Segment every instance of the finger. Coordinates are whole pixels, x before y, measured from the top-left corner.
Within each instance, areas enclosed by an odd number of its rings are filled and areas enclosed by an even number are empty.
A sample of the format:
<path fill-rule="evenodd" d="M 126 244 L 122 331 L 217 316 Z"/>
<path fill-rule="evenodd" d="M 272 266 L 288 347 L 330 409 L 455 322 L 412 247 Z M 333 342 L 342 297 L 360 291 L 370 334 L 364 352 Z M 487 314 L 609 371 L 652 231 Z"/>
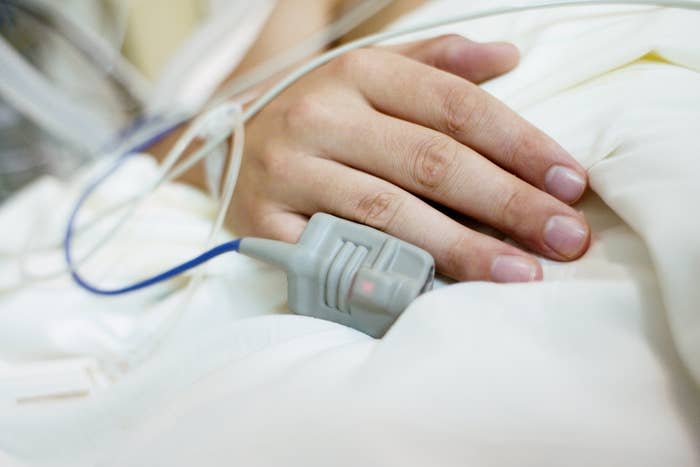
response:
<path fill-rule="evenodd" d="M 342 127 L 330 125 L 322 132 L 331 139 L 322 138 L 318 141 L 323 151 L 338 162 L 375 175 L 418 195 L 432 200 L 496 228 L 522 244 L 553 259 L 568 260 L 578 257 L 584 252 L 590 241 L 590 231 L 582 216 L 569 206 L 546 193 L 537 189 L 496 165 L 471 149 L 436 131 L 369 110 L 360 117 L 343 119 L 348 123 Z"/>
<path fill-rule="evenodd" d="M 503 42 L 481 43 L 475 42 L 456 34 L 450 34 L 426 40 L 386 47 L 386 50 L 401 54 L 430 66 L 440 69 L 476 83 L 480 83 L 504 74 L 517 66 L 519 59 L 519 50 L 512 44 Z"/>
<path fill-rule="evenodd" d="M 445 72 L 385 51 L 365 49 L 349 53 L 335 61 L 341 73 L 353 82 L 369 102 L 381 112 L 437 130 L 470 147 L 537 187 L 568 203 L 577 202 L 587 186 L 585 170 L 558 144 L 496 99 L 472 83 Z"/>
<path fill-rule="evenodd" d="M 297 243 L 308 222 L 308 217 L 296 213 L 274 209 L 267 213 L 255 226 L 256 235 L 266 238 L 271 238 L 290 243 Z"/>
<path fill-rule="evenodd" d="M 308 221 L 307 217 L 291 211 L 285 206 L 279 206 L 271 202 L 262 202 L 250 201 L 246 203 L 239 199 L 238 202 L 233 203 L 229 215 L 229 221 L 234 226 L 236 236 L 255 236 L 274 239 L 290 243 L 296 243 L 301 235 Z"/>
<path fill-rule="evenodd" d="M 307 157 L 298 167 L 299 172 L 304 174 L 304 182 L 295 187 L 301 204 L 299 208 L 306 216 L 318 212 L 325 212 L 368 225 L 403 239 L 424 249 L 434 256 L 439 271 L 458 280 L 490 280 L 500 282 L 520 282 L 542 279 L 542 269 L 535 258 L 512 246 L 464 227 L 412 195 L 383 180 L 329 160 Z"/>

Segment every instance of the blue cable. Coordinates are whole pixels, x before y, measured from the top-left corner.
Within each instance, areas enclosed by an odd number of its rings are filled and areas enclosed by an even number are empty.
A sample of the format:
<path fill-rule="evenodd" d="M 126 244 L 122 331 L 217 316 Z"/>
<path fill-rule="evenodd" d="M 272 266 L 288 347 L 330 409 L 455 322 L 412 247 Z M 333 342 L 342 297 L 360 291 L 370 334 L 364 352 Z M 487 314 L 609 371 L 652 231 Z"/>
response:
<path fill-rule="evenodd" d="M 129 156 L 140 152 L 160 141 L 180 126 L 177 124 L 165 130 L 121 155 L 117 160 L 106 172 L 95 179 L 85 190 L 78 199 L 69 217 L 63 244 L 65 261 L 73 279 L 80 287 L 94 294 L 110 296 L 124 294 L 148 287 L 157 283 L 165 281 L 225 253 L 239 251 L 241 239 L 234 240 L 216 246 L 200 255 L 157 275 L 127 286 L 115 289 L 103 289 L 91 284 L 80 275 L 74 263 L 72 251 L 72 239 L 74 232 L 74 224 L 80 209 L 97 188 L 109 177 L 114 174 L 117 170 Z"/>

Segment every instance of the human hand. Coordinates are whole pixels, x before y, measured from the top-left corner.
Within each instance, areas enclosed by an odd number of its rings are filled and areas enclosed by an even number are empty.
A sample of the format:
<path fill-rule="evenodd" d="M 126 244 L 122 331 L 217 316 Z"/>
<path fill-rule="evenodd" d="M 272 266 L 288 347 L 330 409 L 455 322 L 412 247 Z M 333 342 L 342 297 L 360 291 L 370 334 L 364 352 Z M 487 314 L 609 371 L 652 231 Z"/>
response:
<path fill-rule="evenodd" d="M 542 279 L 542 268 L 532 254 L 461 225 L 426 202 L 438 203 L 496 228 L 531 250 L 560 261 L 578 258 L 588 247 L 591 233 L 582 215 L 566 204 L 579 200 L 587 185 L 585 170 L 555 142 L 475 84 L 507 72 L 518 63 L 518 51 L 509 44 L 478 44 L 454 35 L 389 48 L 359 49 L 338 58 L 301 79 L 248 122 L 246 148 L 229 218 L 237 233 L 296 242 L 312 213 L 322 211 L 375 227 L 423 248 L 433 254 L 439 271 L 458 280 L 528 281 Z"/>

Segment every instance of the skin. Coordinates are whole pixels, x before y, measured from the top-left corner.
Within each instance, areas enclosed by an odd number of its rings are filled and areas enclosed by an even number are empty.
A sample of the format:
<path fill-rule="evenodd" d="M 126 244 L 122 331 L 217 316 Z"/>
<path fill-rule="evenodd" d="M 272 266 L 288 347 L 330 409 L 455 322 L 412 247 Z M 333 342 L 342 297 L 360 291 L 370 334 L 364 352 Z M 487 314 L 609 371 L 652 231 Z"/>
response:
<path fill-rule="evenodd" d="M 583 216 L 569 205 L 579 199 L 587 186 L 586 171 L 553 140 L 476 85 L 507 72 L 518 64 L 517 48 L 505 43 L 480 44 L 452 35 L 389 48 L 363 49 L 348 53 L 304 77 L 253 118 L 246 127 L 246 146 L 237 188 L 228 217 L 229 225 L 242 235 L 261 236 L 295 243 L 312 214 L 322 211 L 375 227 L 426 249 L 434 256 L 439 272 L 458 280 L 489 280 L 508 283 L 542 279 L 542 268 L 530 251 L 561 261 L 575 259 L 587 251 L 591 232 Z M 443 212 L 442 206 L 495 228 L 517 241 L 524 250 L 466 227 Z M 153 151 L 161 155 L 171 143 L 167 141 Z M 200 173 L 189 176 L 200 182 Z"/>

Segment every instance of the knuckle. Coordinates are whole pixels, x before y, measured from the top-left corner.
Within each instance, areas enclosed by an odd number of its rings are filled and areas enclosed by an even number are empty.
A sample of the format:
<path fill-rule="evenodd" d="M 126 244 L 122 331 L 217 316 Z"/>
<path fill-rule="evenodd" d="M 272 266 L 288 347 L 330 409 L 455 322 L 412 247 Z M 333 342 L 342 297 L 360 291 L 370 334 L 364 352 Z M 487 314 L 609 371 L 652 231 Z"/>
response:
<path fill-rule="evenodd" d="M 295 99 L 287 108 L 284 114 L 284 120 L 287 128 L 293 132 L 300 131 L 307 131 L 323 118 L 326 111 L 322 100 L 311 94 L 306 94 Z"/>
<path fill-rule="evenodd" d="M 246 204 L 245 210 L 247 222 L 250 230 L 255 233 L 259 233 L 264 223 L 265 214 L 263 207 L 263 203 L 258 200 L 252 200 Z"/>
<path fill-rule="evenodd" d="M 422 44 L 422 47 L 418 50 L 424 52 L 424 62 L 428 65 L 440 68 L 444 68 L 446 64 L 446 55 L 452 50 L 460 46 L 467 41 L 463 36 L 454 33 L 450 33 L 435 37 Z"/>
<path fill-rule="evenodd" d="M 264 174 L 272 180 L 283 180 L 287 178 L 290 172 L 290 156 L 284 151 L 280 150 L 274 146 L 271 145 L 264 147 L 260 154 L 259 160 Z"/>
<path fill-rule="evenodd" d="M 443 41 L 458 42 L 468 42 L 470 41 L 463 36 L 459 34 L 455 33 L 446 33 L 448 34 L 443 34 L 439 36 L 438 35 L 438 39 Z"/>
<path fill-rule="evenodd" d="M 451 86 L 445 94 L 442 107 L 443 115 L 443 126 L 446 134 L 457 138 L 477 129 L 482 126 L 482 122 L 486 115 L 483 108 L 481 101 L 469 86 Z"/>
<path fill-rule="evenodd" d="M 506 192 L 500 201 L 498 209 L 498 215 L 499 223 L 503 226 L 514 227 L 518 225 L 524 214 L 522 208 L 525 204 L 526 198 L 527 195 L 521 190 L 514 189 Z"/>
<path fill-rule="evenodd" d="M 259 200 L 250 204 L 247 231 L 236 233 L 248 236 L 256 236 L 274 239 L 279 239 L 285 233 L 280 228 L 280 223 L 278 218 L 280 211 L 272 202 L 264 200 Z"/>
<path fill-rule="evenodd" d="M 238 235 L 255 235 L 259 234 L 259 218 L 261 211 L 261 206 L 262 202 L 255 196 L 248 196 L 246 197 L 238 197 L 239 199 L 234 198 L 227 216 L 227 220 L 235 230 Z"/>
<path fill-rule="evenodd" d="M 447 47 L 457 46 L 470 43 L 470 41 L 460 34 L 452 33 L 447 34 L 441 35 L 434 39 L 436 44 Z"/>
<path fill-rule="evenodd" d="M 332 63 L 335 72 L 343 76 L 351 76 L 355 74 L 360 70 L 365 70 L 371 58 L 371 52 L 367 49 L 357 49 L 345 53 L 334 60 Z"/>
<path fill-rule="evenodd" d="M 462 279 L 469 279 L 469 266 L 471 258 L 468 252 L 470 252 L 474 250 L 471 239 L 466 235 L 460 235 L 457 239 L 451 242 L 445 252 L 445 270 L 450 272 L 455 278 Z"/>
<path fill-rule="evenodd" d="M 398 193 L 382 191 L 368 194 L 362 197 L 357 204 L 356 209 L 357 218 L 364 224 L 374 227 L 380 230 L 386 230 L 390 229 L 401 208 L 402 202 L 402 196 Z"/>
<path fill-rule="evenodd" d="M 504 166 L 518 168 L 522 170 L 526 170 L 530 167 L 534 169 L 537 165 L 539 155 L 544 154 L 546 150 L 541 143 L 539 138 L 520 128 L 513 126 L 505 139 L 503 137 L 500 157 Z"/>
<path fill-rule="evenodd" d="M 251 203 L 250 212 L 250 223 L 254 232 L 263 234 L 269 232 L 270 218 L 274 213 L 268 206 L 267 204 L 261 201 Z"/>
<path fill-rule="evenodd" d="M 442 135 L 426 137 L 417 143 L 413 151 L 413 158 L 411 166 L 411 177 L 418 186 L 425 189 L 435 190 L 446 185 L 450 175 L 454 173 L 457 157 L 457 149 L 452 140 Z"/>

